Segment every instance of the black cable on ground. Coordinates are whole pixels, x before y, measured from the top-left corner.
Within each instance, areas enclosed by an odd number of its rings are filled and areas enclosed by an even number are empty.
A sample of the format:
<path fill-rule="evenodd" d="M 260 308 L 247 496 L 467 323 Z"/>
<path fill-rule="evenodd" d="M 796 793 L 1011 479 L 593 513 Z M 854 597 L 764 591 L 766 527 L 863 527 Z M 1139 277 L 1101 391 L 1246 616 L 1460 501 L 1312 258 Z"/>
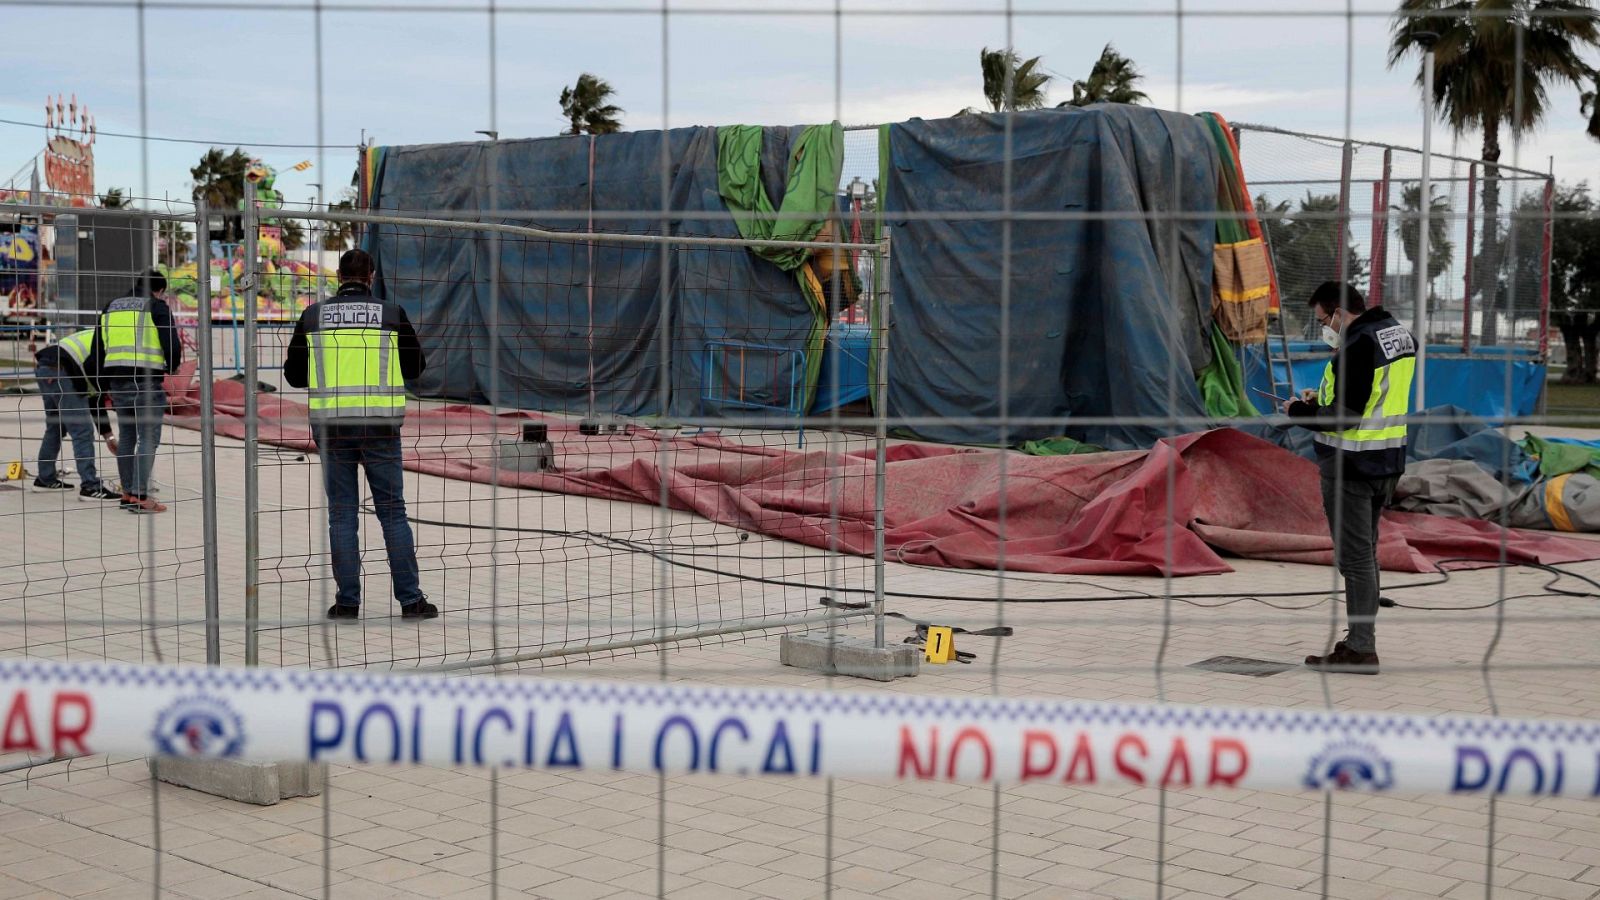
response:
<path fill-rule="evenodd" d="M 526 533 L 580 540 L 607 548 L 641 553 L 678 568 L 768 585 L 843 594 L 873 594 L 873 588 L 856 588 L 750 575 L 687 562 L 672 557 L 686 555 L 743 560 L 752 558 L 736 554 L 696 552 L 699 547 L 728 545 L 690 545 L 688 550 L 674 549 L 674 545 L 637 541 L 601 532 L 485 525 L 407 516 L 410 522 L 441 527 Z M 1118 593 L 1112 596 L 1084 597 L 1007 598 L 1007 602 L 1034 603 L 1095 603 L 1128 600 L 1157 600 L 1166 597 L 1202 608 L 1218 608 L 1247 600 L 1285 611 L 1301 611 L 1313 608 L 1344 592 L 1333 589 L 1277 592 L 1153 594 L 1141 591 L 1070 580 L 1047 583 L 1085 586 Z M 1466 607 L 1445 607 L 1393 602 L 1394 607 L 1433 611 L 1463 611 L 1490 608 L 1513 599 L 1554 596 L 1600 599 L 1600 581 L 1550 564 L 1532 562 L 1507 565 L 1544 571 L 1552 576 L 1540 593 L 1507 596 L 1485 604 Z M 1485 561 L 1467 558 L 1448 558 L 1434 563 L 1439 577 L 1385 587 L 1386 593 L 1447 584 L 1454 570 L 1445 567 L 1451 564 L 1485 565 Z M 895 591 L 884 591 L 886 597 L 964 602 L 993 602 L 994 597 Z M 1590 585 L 1595 591 L 1576 591 L 1555 587 L 1563 578 L 1573 578 Z M 1297 606 L 1271 603 L 1272 599 L 1319 597 L 1316 603 Z M 961 573 L 1000 578 L 1000 573 L 961 569 Z M 1223 600 L 1218 603 L 1203 603 L 1198 600 Z M 1041 583 L 1044 579 L 1026 579 Z"/>

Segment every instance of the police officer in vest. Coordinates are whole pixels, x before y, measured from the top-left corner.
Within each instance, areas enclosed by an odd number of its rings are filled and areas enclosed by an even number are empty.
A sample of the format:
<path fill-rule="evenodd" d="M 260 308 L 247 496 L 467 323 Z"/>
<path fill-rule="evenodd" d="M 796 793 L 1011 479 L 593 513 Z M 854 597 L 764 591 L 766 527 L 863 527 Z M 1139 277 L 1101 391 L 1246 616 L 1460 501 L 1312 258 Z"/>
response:
<path fill-rule="evenodd" d="M 33 483 L 34 490 L 70 490 L 74 486 L 59 478 L 57 461 L 64 432 L 72 439 L 78 475 L 83 480 L 78 495 L 85 500 L 120 500 L 120 494 L 107 489 L 98 477 L 92 426 L 96 426 L 116 453 L 116 443 L 109 441 L 111 427 L 92 378 L 85 370 L 90 364 L 94 332 L 92 328 L 73 333 L 36 352 L 35 377 L 44 401 L 46 431 L 38 455 L 39 472 Z"/>
<path fill-rule="evenodd" d="M 1363 296 L 1351 285 L 1328 281 L 1319 286 L 1310 297 L 1312 311 L 1322 325 L 1323 337 L 1335 351 L 1325 370 L 1318 391 L 1306 391 L 1300 400 L 1284 402 L 1283 411 L 1298 425 L 1313 430 L 1325 512 L 1335 544 L 1335 560 L 1345 584 L 1348 635 L 1325 656 L 1307 656 L 1304 664 L 1323 671 L 1375 674 L 1380 670 L 1375 640 L 1375 618 L 1379 608 L 1378 536 L 1381 512 L 1390 500 L 1406 464 L 1407 416 L 1415 362 L 1416 343 L 1413 335 L 1382 307 L 1366 308 Z"/>
<path fill-rule="evenodd" d="M 117 460 L 122 486 L 121 507 L 133 513 L 146 514 L 165 512 L 167 507 L 148 496 L 156 451 L 159 446 L 166 403 L 163 377 L 177 371 L 182 359 L 182 347 L 167 303 L 162 297 L 167 280 L 154 268 L 137 277 L 132 294 L 112 301 L 100 315 L 95 331 L 92 358 L 102 391 L 109 394 L 118 419 L 119 441 Z"/>
<path fill-rule="evenodd" d="M 387 551 L 393 590 L 404 619 L 432 619 L 439 611 L 421 592 L 412 531 L 406 516 L 400 431 L 405 415 L 405 380 L 418 378 L 427 365 L 416 334 L 402 308 L 375 298 L 369 292 L 376 268 L 370 254 L 356 248 L 341 255 L 338 272 L 341 285 L 335 298 L 311 306 L 301 315 L 287 351 L 283 376 L 290 386 L 309 389 L 309 413 L 318 446 L 328 507 L 332 566 L 337 589 L 335 603 L 326 613 L 330 619 L 358 619 L 361 599 L 361 567 L 358 528 L 359 490 L 357 469 L 364 468 Z"/>

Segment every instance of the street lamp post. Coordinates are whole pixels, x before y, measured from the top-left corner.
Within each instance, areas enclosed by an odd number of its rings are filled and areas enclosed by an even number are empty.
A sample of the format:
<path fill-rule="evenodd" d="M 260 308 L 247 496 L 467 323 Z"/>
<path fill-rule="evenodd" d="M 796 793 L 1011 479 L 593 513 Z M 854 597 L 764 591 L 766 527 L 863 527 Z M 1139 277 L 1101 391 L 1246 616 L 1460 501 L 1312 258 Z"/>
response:
<path fill-rule="evenodd" d="M 1417 249 L 1418 267 L 1416 277 L 1413 328 L 1417 342 L 1415 368 L 1415 391 L 1416 409 L 1419 413 L 1426 408 L 1426 386 L 1427 324 L 1426 307 L 1430 265 L 1429 231 L 1431 210 L 1431 145 L 1434 114 L 1434 43 L 1439 38 L 1437 34 L 1423 33 L 1416 36 L 1424 46 L 1423 63 L 1423 105 L 1424 111 L 1422 156 L 1419 183 L 1419 216 Z"/>
<path fill-rule="evenodd" d="M 322 247 L 320 237 L 322 230 L 322 223 L 318 220 L 309 220 L 309 225 L 307 261 L 320 264 Z M 314 212 L 321 204 L 321 199 L 323 184 L 313 182 L 306 185 L 315 189 L 317 193 L 310 198 L 310 207 Z"/>

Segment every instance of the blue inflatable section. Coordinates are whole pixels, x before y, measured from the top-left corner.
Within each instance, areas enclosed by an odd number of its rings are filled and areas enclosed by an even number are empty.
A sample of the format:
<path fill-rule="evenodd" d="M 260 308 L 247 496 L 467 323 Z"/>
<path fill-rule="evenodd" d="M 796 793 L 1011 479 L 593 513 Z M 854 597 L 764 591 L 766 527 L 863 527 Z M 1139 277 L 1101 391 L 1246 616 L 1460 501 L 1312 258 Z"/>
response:
<path fill-rule="evenodd" d="M 1486 422 L 1475 418 L 1465 409 L 1446 405 L 1428 409 L 1416 415 L 1409 425 L 1407 452 L 1408 463 L 1435 460 L 1464 460 L 1474 462 L 1503 482 L 1528 484 L 1538 479 L 1538 461 L 1527 456 L 1520 446 Z M 1286 425 L 1281 417 L 1274 419 L 1263 418 L 1234 426 L 1239 430 L 1276 444 L 1307 459 L 1315 460 L 1313 432 L 1303 427 Z"/>
<path fill-rule="evenodd" d="M 869 369 L 872 346 L 872 330 L 870 326 L 859 324 L 835 323 L 828 337 L 822 361 L 818 387 L 811 409 L 811 415 L 824 415 L 829 411 L 869 397 Z"/>
<path fill-rule="evenodd" d="M 1113 450 L 1148 446 L 1168 431 L 1155 424 L 1073 425 L 1072 417 L 1205 416 L 1194 376 L 1211 361 L 1209 336 L 1218 161 L 1213 140 L 1199 118 L 1113 103 L 1080 109 L 1040 110 L 1010 115 L 976 115 L 892 125 L 884 215 L 891 228 L 893 297 L 888 396 L 889 414 L 905 418 L 998 417 L 1004 380 L 1010 418 L 1066 418 L 1066 427 L 1046 423 L 1013 425 L 1005 434 L 1013 442 L 1062 434 Z M 920 437 L 949 442 L 994 443 L 1002 436 L 994 425 L 939 423 L 914 427 Z M 1001 377 L 1002 309 L 1009 308 L 1009 370 Z"/>
<path fill-rule="evenodd" d="M 1547 370 L 1532 351 L 1513 348 L 1480 348 L 1465 356 L 1458 346 L 1438 345 L 1428 347 L 1426 363 L 1426 399 L 1429 407 L 1454 407 L 1491 422 L 1535 413 Z M 1294 389 L 1316 388 L 1320 383 L 1329 353 L 1327 346 L 1318 342 L 1290 341 Z M 1244 347 L 1243 367 L 1248 388 L 1274 393 L 1261 346 Z M 1282 360 L 1273 363 L 1279 386 L 1275 392 L 1282 393 L 1286 377 Z M 1269 401 L 1252 392 L 1251 401 L 1264 412 Z"/>

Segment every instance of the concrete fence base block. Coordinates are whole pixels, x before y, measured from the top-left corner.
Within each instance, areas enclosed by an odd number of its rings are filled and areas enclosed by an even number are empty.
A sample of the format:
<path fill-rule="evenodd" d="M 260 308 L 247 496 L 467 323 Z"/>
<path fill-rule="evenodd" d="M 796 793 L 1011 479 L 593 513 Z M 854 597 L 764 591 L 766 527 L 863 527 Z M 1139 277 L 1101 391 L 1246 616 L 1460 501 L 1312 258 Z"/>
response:
<path fill-rule="evenodd" d="M 805 634 L 784 634 L 780 642 L 780 662 L 785 665 L 831 674 L 839 674 L 886 682 L 902 677 L 914 677 L 918 674 L 921 656 L 920 647 L 907 644 L 891 644 L 881 648 L 874 647 L 871 639 L 837 636 L 831 641 L 826 633 L 814 632 Z"/>
<path fill-rule="evenodd" d="M 303 762 L 287 762 L 265 763 L 215 759 L 186 759 L 171 757 L 151 757 L 149 763 L 152 774 L 162 781 L 237 801 L 261 805 L 272 805 L 284 798 L 321 795 L 325 782 L 325 771 L 323 765 Z"/>

